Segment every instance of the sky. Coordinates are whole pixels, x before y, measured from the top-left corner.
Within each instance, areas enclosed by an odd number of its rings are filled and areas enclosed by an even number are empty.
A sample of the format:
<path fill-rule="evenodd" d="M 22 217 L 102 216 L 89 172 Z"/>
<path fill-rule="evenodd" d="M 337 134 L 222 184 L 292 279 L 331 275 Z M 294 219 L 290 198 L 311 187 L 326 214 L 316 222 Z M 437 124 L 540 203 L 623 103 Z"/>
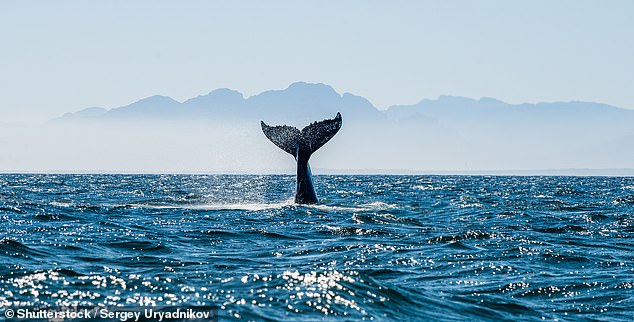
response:
<path fill-rule="evenodd" d="M 297 81 L 327 83 L 341 93 L 350 92 L 367 98 L 380 109 L 399 104 L 413 104 L 422 99 L 448 94 L 477 98 L 492 97 L 511 103 L 579 100 L 605 103 L 625 108 L 634 108 L 634 1 L 353 1 L 49 1 L 0 1 L 0 124 L 44 122 L 61 114 L 95 106 L 115 108 L 158 93 L 180 101 L 207 93 L 216 88 L 232 88 L 249 96 L 271 89 L 282 89 Z"/>

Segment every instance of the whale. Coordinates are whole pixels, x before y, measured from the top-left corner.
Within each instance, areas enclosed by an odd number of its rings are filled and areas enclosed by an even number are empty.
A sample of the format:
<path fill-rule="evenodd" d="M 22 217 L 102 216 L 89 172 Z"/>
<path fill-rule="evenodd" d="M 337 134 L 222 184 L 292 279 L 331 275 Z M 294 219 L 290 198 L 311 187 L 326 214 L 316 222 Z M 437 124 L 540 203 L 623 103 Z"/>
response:
<path fill-rule="evenodd" d="M 300 204 L 316 204 L 318 200 L 314 187 L 309 162 L 311 155 L 329 141 L 340 129 L 342 125 L 342 118 L 340 113 L 338 112 L 335 118 L 312 123 L 300 130 L 292 126 L 285 125 L 275 126 L 270 126 L 261 121 L 262 130 L 266 137 L 275 145 L 295 158 L 297 166 L 295 203 Z"/>

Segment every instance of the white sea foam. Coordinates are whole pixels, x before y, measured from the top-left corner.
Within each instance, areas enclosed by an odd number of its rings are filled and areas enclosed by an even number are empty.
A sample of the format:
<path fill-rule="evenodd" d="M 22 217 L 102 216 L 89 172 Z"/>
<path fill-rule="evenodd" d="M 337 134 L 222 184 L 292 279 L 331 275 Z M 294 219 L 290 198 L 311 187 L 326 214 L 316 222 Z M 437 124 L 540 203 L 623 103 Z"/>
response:
<path fill-rule="evenodd" d="M 72 205 L 74 204 L 64 202 L 60 202 L 55 201 L 48 203 L 52 206 L 59 207 L 66 207 L 66 208 L 74 206 Z"/>
<path fill-rule="evenodd" d="M 381 210 L 392 209 L 398 207 L 395 205 L 389 204 L 382 202 L 372 202 L 372 203 L 352 205 L 349 206 L 320 204 L 308 205 L 303 205 L 303 206 L 325 211 L 336 211 L 347 212 L 364 211 Z"/>
<path fill-rule="evenodd" d="M 304 207 L 314 209 L 330 212 L 352 212 L 393 209 L 399 206 L 380 202 L 374 202 L 365 204 L 349 205 L 351 206 L 341 205 L 315 204 L 311 205 L 299 205 L 294 203 L 293 199 L 276 203 L 222 203 L 200 204 L 172 204 L 150 203 L 116 204 L 108 204 L 104 206 L 117 207 L 127 207 L 149 209 L 178 209 L 201 210 L 234 210 L 257 211 L 282 208 L 292 206 Z"/>
<path fill-rule="evenodd" d="M 284 201 L 286 202 L 274 203 L 237 203 L 215 204 L 191 204 L 187 205 L 173 204 L 145 204 L 141 203 L 137 204 L 119 205 L 109 205 L 112 206 L 126 206 L 135 208 L 156 209 L 178 209 L 201 210 L 234 210 L 257 211 L 281 208 L 293 205 L 292 201 Z"/>

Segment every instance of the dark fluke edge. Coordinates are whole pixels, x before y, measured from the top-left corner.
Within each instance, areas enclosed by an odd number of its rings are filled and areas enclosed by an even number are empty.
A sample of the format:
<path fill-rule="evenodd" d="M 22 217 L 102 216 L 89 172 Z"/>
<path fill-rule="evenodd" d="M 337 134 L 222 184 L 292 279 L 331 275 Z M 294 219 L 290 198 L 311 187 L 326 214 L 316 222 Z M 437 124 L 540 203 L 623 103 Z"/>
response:
<path fill-rule="evenodd" d="M 308 162 L 312 154 L 326 143 L 338 132 L 342 125 L 342 118 L 340 113 L 338 112 L 335 118 L 312 123 L 304 128 L 300 131 L 294 127 L 285 125 L 279 126 L 269 126 L 262 121 L 261 122 L 262 129 L 266 137 L 277 146 L 288 153 L 294 156 L 297 163 L 297 186 L 296 190 L 295 203 L 302 204 L 313 204 L 318 202 L 312 181 L 311 171 Z"/>

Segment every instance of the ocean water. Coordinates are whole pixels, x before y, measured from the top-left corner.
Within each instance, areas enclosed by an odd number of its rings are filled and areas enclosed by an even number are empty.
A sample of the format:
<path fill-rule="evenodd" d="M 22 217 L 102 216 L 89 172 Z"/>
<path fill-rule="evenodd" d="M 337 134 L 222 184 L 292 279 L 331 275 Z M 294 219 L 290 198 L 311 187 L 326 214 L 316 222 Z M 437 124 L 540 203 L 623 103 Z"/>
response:
<path fill-rule="evenodd" d="M 634 315 L 634 178 L 599 177 L 396 176 L 315 176 L 315 185 L 322 203 L 312 206 L 293 205 L 294 176 L 188 175 L 27 175 L 0 175 L 0 308 L 28 305 L 46 306 L 79 305 L 137 306 L 217 305 L 221 320 L 319 320 L 323 319 L 360 320 L 565 320 L 633 321 Z"/>

